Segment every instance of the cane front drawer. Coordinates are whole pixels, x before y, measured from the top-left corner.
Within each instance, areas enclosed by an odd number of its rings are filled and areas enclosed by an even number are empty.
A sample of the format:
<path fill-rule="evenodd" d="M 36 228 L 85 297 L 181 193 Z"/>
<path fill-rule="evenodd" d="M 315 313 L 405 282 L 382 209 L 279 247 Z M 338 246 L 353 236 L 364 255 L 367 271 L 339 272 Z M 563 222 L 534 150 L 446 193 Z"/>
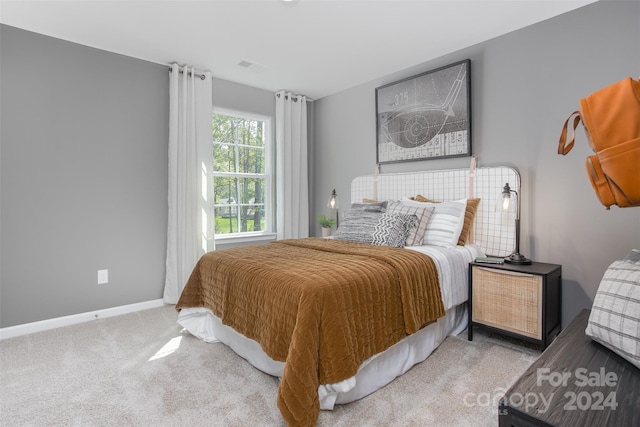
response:
<path fill-rule="evenodd" d="M 542 280 L 540 276 L 515 272 L 497 270 L 480 267 L 473 267 L 473 322 L 479 323 L 538 339 L 542 338 L 542 317 L 541 312 Z"/>

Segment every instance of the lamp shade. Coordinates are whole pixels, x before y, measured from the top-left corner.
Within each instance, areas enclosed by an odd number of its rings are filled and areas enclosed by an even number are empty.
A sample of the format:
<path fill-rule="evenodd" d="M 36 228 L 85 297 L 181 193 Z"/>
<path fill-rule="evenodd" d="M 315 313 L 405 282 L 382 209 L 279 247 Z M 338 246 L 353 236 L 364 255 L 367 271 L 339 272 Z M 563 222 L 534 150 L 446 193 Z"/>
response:
<path fill-rule="evenodd" d="M 518 218 L 518 193 L 511 189 L 507 182 L 504 187 L 500 197 L 497 202 L 496 210 L 501 213 L 506 214 L 513 215 L 514 218 Z"/>
<path fill-rule="evenodd" d="M 339 207 L 338 204 L 338 199 L 337 194 L 335 189 L 334 188 L 327 204 L 327 207 L 331 209 L 336 209 Z"/>
<path fill-rule="evenodd" d="M 520 254 L 520 200 L 517 191 L 511 189 L 508 183 L 506 183 L 499 198 L 497 207 L 501 212 L 506 213 L 515 214 L 515 249 L 514 253 L 504 259 L 506 263 L 522 265 L 532 264 L 531 260 Z"/>

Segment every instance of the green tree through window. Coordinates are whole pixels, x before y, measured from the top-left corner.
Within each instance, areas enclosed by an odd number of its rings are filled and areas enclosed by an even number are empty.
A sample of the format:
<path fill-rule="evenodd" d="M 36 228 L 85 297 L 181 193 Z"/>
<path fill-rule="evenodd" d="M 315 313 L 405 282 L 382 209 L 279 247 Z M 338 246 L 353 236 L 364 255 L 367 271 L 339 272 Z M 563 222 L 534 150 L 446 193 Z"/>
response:
<path fill-rule="evenodd" d="M 268 196 L 270 186 L 266 155 L 267 127 L 265 121 L 252 118 L 218 114 L 214 114 L 212 119 L 213 139 L 213 164 L 215 212 L 215 234 L 251 233 L 269 231 L 268 216 L 265 200 Z"/>

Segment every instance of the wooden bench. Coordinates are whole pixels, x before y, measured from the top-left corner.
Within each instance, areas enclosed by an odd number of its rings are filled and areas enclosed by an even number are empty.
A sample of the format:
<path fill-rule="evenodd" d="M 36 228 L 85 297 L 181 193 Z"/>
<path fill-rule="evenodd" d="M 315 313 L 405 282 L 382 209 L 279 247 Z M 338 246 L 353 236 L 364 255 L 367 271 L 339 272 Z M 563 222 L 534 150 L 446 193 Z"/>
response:
<path fill-rule="evenodd" d="M 507 392 L 499 404 L 499 427 L 522 426 L 555 426 L 559 427 L 590 426 L 640 426 L 640 370 L 636 367 L 607 348 L 595 342 L 585 334 L 590 310 L 584 309 L 551 344 Z"/>

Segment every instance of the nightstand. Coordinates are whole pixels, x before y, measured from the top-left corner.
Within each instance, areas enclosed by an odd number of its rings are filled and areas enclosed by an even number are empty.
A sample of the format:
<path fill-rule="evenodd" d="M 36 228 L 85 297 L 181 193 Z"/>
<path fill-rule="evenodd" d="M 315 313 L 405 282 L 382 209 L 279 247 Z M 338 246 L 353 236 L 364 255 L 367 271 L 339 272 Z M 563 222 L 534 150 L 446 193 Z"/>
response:
<path fill-rule="evenodd" d="M 530 265 L 494 264 L 471 262 L 469 266 L 469 297 L 468 340 L 473 340 L 473 327 L 475 326 L 535 343 L 541 345 L 544 350 L 561 330 L 561 265 L 534 262 Z"/>

